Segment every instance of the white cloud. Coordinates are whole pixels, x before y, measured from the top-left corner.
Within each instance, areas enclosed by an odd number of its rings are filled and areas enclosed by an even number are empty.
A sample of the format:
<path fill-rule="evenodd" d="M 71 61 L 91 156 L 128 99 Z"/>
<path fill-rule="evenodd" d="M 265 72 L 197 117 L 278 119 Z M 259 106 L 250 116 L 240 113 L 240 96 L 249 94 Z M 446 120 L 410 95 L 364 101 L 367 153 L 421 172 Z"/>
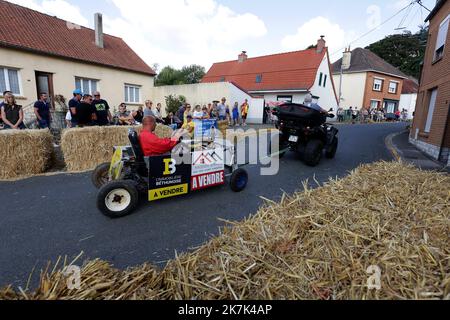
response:
<path fill-rule="evenodd" d="M 23 6 L 51 15 L 56 16 L 64 20 L 84 26 L 89 26 L 89 20 L 81 14 L 80 8 L 69 3 L 69 2 L 62 0 L 46 0 L 42 1 L 32 0 L 7 0 L 10 2 Z"/>
<path fill-rule="evenodd" d="M 111 2 L 119 9 L 120 17 L 116 18 L 105 16 L 104 20 L 106 32 L 121 37 L 149 64 L 158 63 L 162 66 L 171 65 L 178 67 L 189 64 L 196 63 L 208 67 L 211 63 L 236 56 L 243 49 L 239 46 L 249 39 L 261 37 L 268 33 L 263 21 L 255 15 L 250 13 L 237 13 L 213 0 L 165 0 L 152 1 L 130 0 L 112 0 Z"/>
<path fill-rule="evenodd" d="M 324 17 L 319 16 L 312 19 L 303 24 L 298 30 L 296 34 L 286 36 L 282 40 L 282 47 L 287 50 L 301 50 L 305 49 L 310 45 L 315 45 L 320 36 L 324 34 L 327 45 L 330 49 L 330 53 L 343 48 L 351 39 L 355 33 L 353 32 L 346 32 L 341 28 L 339 24 L 333 23 L 331 21 Z"/>
<path fill-rule="evenodd" d="M 388 8 L 393 9 L 393 10 L 398 11 L 404 8 L 409 5 L 412 1 L 410 0 L 399 0 L 395 2 L 388 5 Z"/>

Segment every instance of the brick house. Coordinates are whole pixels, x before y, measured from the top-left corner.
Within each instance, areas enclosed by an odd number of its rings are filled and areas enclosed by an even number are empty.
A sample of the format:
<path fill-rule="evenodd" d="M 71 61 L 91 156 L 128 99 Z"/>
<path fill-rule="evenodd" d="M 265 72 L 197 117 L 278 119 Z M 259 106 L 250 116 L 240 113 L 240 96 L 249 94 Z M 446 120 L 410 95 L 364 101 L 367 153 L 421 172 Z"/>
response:
<path fill-rule="evenodd" d="M 403 89 L 403 84 L 407 76 L 399 70 L 369 50 L 361 48 L 357 48 L 352 51 L 346 49 L 342 58 L 333 64 L 333 76 L 340 99 L 340 104 L 345 110 L 351 107 L 359 109 L 363 108 L 370 109 L 383 109 L 387 114 L 392 116 L 400 107 L 401 96 Z"/>
<path fill-rule="evenodd" d="M 421 78 L 415 117 L 409 141 L 435 159 L 450 164 L 450 63 L 450 32 L 448 32 L 450 21 L 450 1 L 446 0 L 439 0 L 434 8 L 426 20 L 429 24 L 429 37 L 423 67 Z"/>
<path fill-rule="evenodd" d="M 337 110 L 337 98 L 332 77 L 328 49 L 323 36 L 318 41 L 317 45 L 306 50 L 249 58 L 245 51 L 240 54 L 237 60 L 215 63 L 203 78 L 202 83 L 231 82 L 255 97 L 263 97 L 265 106 L 275 102 L 287 101 L 297 103 L 303 103 L 306 95 L 311 92 L 316 102 L 324 108 Z"/>

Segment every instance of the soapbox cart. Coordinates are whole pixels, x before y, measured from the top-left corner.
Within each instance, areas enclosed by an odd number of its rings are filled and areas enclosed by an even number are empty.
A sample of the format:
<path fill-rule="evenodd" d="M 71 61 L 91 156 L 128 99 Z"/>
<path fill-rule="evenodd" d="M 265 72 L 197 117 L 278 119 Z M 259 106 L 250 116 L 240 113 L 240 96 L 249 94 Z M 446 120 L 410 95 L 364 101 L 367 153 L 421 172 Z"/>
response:
<path fill-rule="evenodd" d="M 235 192 L 241 192 L 246 188 L 248 181 L 248 173 L 237 164 L 236 148 L 232 143 L 224 139 L 216 139 L 197 142 L 191 141 L 182 141 L 170 154 L 145 158 L 140 146 L 138 134 L 134 129 L 129 129 L 129 138 L 131 146 L 115 147 L 114 154 L 111 162 L 98 166 L 92 174 L 92 182 L 99 190 L 97 198 L 97 207 L 102 213 L 111 218 L 121 218 L 131 213 L 138 207 L 140 195 L 147 195 L 149 202 L 185 195 L 194 192 L 226 184 L 226 178 L 229 178 L 230 187 Z"/>

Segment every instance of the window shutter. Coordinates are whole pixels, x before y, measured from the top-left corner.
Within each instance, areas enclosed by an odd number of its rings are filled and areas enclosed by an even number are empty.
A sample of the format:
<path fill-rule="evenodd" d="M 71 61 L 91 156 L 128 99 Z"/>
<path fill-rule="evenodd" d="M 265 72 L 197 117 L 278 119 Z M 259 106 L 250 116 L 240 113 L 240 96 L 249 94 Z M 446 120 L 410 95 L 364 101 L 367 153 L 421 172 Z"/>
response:
<path fill-rule="evenodd" d="M 82 88 L 81 84 L 81 80 L 80 78 L 76 78 L 75 81 L 75 85 L 76 89 L 77 89 L 81 90 Z"/>
<path fill-rule="evenodd" d="M 98 84 L 97 84 L 98 82 L 94 80 L 92 80 L 92 89 L 91 87 L 92 91 L 92 94 L 97 91 Z"/>
<path fill-rule="evenodd" d="M 431 93 L 430 101 L 427 119 L 426 125 L 424 130 L 426 133 L 430 133 L 433 119 L 435 108 L 437 97 L 437 89 L 434 89 Z"/>
<path fill-rule="evenodd" d="M 436 51 L 445 45 L 447 37 L 449 26 L 450 16 L 448 16 L 441 25 L 439 29 L 437 40 L 436 49 Z"/>
<path fill-rule="evenodd" d="M 2 94 L 7 90 L 6 85 L 5 73 L 5 69 L 1 69 L 0 67 L 0 94 Z"/>
<path fill-rule="evenodd" d="M 8 74 L 10 86 L 10 91 L 11 91 L 15 94 L 20 94 L 20 88 L 18 75 L 18 71 L 16 70 L 8 70 Z"/>

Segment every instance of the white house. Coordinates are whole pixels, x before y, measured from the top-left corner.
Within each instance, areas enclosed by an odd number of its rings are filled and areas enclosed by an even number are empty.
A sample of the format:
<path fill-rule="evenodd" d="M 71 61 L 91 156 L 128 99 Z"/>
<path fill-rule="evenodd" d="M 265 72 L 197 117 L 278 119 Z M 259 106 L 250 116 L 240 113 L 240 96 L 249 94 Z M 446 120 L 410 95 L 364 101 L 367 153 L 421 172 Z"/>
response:
<path fill-rule="evenodd" d="M 272 102 L 285 101 L 297 103 L 303 103 L 306 94 L 311 93 L 317 103 L 325 109 L 332 109 L 337 110 L 338 101 L 332 76 L 328 51 L 325 40 L 322 36 L 316 46 L 306 50 L 249 58 L 245 51 L 240 54 L 237 60 L 225 62 L 215 63 L 203 78 L 202 83 L 231 82 L 249 94 L 264 99 L 264 107 Z M 262 119 L 252 119 L 258 122 Z"/>
<path fill-rule="evenodd" d="M 408 118 L 409 120 L 413 119 L 415 112 L 416 106 L 419 87 L 418 81 L 412 78 L 404 80 L 403 88 L 400 100 L 400 110 L 405 109 L 408 113 Z"/>

